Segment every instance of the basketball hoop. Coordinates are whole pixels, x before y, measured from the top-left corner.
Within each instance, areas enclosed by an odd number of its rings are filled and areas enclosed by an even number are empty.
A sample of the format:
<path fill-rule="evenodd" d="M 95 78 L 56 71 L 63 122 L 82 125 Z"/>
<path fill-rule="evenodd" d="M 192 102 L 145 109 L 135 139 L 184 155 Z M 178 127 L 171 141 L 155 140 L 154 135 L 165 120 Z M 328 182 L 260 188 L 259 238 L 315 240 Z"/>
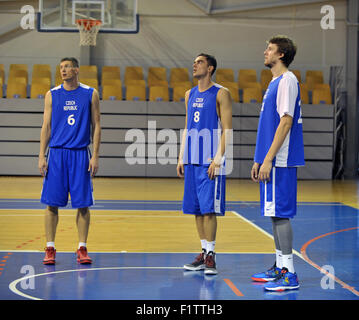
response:
<path fill-rule="evenodd" d="M 101 20 L 87 19 L 79 19 L 75 21 L 77 25 L 80 33 L 80 46 L 96 46 L 96 40 L 97 34 L 100 28 L 102 23 Z"/>

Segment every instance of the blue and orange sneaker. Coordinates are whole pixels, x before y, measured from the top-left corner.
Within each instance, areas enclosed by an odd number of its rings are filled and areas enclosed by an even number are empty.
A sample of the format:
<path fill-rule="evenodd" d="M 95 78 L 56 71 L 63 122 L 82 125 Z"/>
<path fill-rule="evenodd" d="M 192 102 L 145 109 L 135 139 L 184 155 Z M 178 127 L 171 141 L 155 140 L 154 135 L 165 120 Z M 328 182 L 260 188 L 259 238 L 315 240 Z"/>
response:
<path fill-rule="evenodd" d="M 297 275 L 298 274 L 289 272 L 287 268 L 283 267 L 280 274 L 280 277 L 273 281 L 268 283 L 269 284 L 264 285 L 264 289 L 270 291 L 274 291 L 281 292 L 281 291 L 297 289 L 299 288 L 299 284 Z"/>
<path fill-rule="evenodd" d="M 281 269 L 276 266 L 276 263 L 274 263 L 274 265 L 268 270 L 264 272 L 258 273 L 255 274 L 251 276 L 251 278 L 253 281 L 262 282 L 267 282 L 276 280 L 280 275 L 281 271 Z"/>

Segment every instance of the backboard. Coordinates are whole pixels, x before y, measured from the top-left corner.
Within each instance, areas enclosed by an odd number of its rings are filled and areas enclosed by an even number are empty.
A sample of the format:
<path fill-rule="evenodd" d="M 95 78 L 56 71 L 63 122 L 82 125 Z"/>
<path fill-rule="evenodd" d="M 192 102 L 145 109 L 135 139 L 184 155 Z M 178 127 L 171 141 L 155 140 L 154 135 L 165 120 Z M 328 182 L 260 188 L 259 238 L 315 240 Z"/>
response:
<path fill-rule="evenodd" d="M 79 32 L 75 21 L 78 19 L 95 19 L 103 21 L 99 33 L 137 33 L 139 30 L 139 18 L 137 12 L 137 0 L 39 0 L 39 11 L 37 25 L 38 32 Z"/>

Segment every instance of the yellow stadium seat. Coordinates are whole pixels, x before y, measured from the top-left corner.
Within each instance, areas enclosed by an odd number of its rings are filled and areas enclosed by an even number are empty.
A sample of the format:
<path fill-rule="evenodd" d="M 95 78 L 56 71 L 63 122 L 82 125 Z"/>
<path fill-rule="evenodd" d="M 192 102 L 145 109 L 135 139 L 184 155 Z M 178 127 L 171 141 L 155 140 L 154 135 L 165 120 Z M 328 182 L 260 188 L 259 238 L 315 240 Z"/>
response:
<path fill-rule="evenodd" d="M 80 72 L 85 72 L 89 71 L 92 72 L 96 72 L 97 74 L 98 70 L 98 69 L 96 65 L 80 65 Z"/>
<path fill-rule="evenodd" d="M 24 83 L 16 82 L 9 82 L 7 86 L 7 98 L 27 98 L 26 86 Z"/>
<path fill-rule="evenodd" d="M 27 64 L 10 64 L 10 73 L 13 70 L 23 70 L 28 71 L 28 67 Z"/>
<path fill-rule="evenodd" d="M 192 82 L 193 86 L 197 86 L 198 84 L 198 79 L 194 77 L 193 76 Z"/>
<path fill-rule="evenodd" d="M 312 103 L 315 104 L 332 104 L 332 99 L 330 91 L 321 89 L 314 89 L 312 93 Z"/>
<path fill-rule="evenodd" d="M 10 71 L 9 75 L 9 79 L 14 78 L 24 78 L 26 81 L 26 86 L 28 83 L 28 72 L 26 70 L 18 69 L 14 69 Z"/>
<path fill-rule="evenodd" d="M 171 68 L 170 71 L 170 86 L 173 88 L 177 82 L 184 82 L 189 81 L 189 73 L 187 68 Z"/>
<path fill-rule="evenodd" d="M 51 88 L 50 84 L 40 83 L 32 83 L 31 88 L 30 98 L 33 99 L 35 99 L 44 98 L 46 94 L 50 89 Z"/>
<path fill-rule="evenodd" d="M 111 72 L 120 74 L 120 67 L 118 66 L 103 66 L 102 69 L 102 73 L 105 72 Z"/>
<path fill-rule="evenodd" d="M 151 86 L 149 89 L 149 101 L 169 101 L 169 94 L 168 87 L 162 86 Z"/>
<path fill-rule="evenodd" d="M 235 102 L 239 102 L 239 88 L 238 83 L 234 82 L 226 81 L 222 81 L 224 82 L 218 83 L 229 90 L 233 101 Z"/>
<path fill-rule="evenodd" d="M 234 82 L 234 71 L 231 69 L 220 68 L 216 70 L 216 81 L 217 83 L 224 82 Z"/>
<path fill-rule="evenodd" d="M 103 79 L 102 86 L 106 86 L 104 85 L 111 86 L 115 86 L 123 88 L 122 87 L 122 81 L 119 79 L 115 79 L 109 78 L 111 79 Z"/>
<path fill-rule="evenodd" d="M 268 86 L 271 81 L 273 76 L 271 71 L 268 69 L 262 69 L 261 71 L 260 82 L 262 90 L 266 90 Z"/>
<path fill-rule="evenodd" d="M 298 84 L 300 85 L 300 93 L 301 103 L 306 104 L 310 103 L 309 102 L 309 98 L 308 87 L 306 83 L 302 83 Z"/>
<path fill-rule="evenodd" d="M 257 78 L 255 74 L 247 73 L 243 73 L 245 74 L 239 74 L 238 82 L 239 88 L 239 89 L 243 89 L 245 88 L 247 83 L 250 82 L 257 82 Z"/>
<path fill-rule="evenodd" d="M 122 86 L 119 86 L 115 84 L 105 84 L 103 87 L 102 95 L 102 99 L 105 100 L 122 100 Z"/>
<path fill-rule="evenodd" d="M 116 71 L 110 71 L 104 70 L 103 72 L 102 70 L 101 81 L 102 85 L 104 81 L 106 79 L 121 79 L 120 72 Z"/>
<path fill-rule="evenodd" d="M 148 73 L 147 82 L 149 87 L 153 86 L 157 86 L 158 83 L 162 83 L 162 86 L 165 80 L 167 83 L 166 68 L 162 67 L 149 67 L 148 69 Z"/>
<path fill-rule="evenodd" d="M 21 84 L 27 86 L 27 82 L 26 78 L 22 77 L 10 77 L 8 80 L 8 85 L 11 84 L 16 83 Z"/>
<path fill-rule="evenodd" d="M 36 71 L 50 71 L 51 74 L 51 66 L 48 64 L 34 64 L 33 67 L 33 72 Z"/>
<path fill-rule="evenodd" d="M 145 80 L 141 79 L 143 80 L 128 79 L 130 80 L 127 80 L 126 86 L 140 86 L 145 88 L 146 87 L 146 83 Z"/>
<path fill-rule="evenodd" d="M 315 85 L 318 84 L 323 83 L 323 77 L 314 75 L 308 75 L 306 78 L 306 82 L 309 91 L 313 91 Z"/>
<path fill-rule="evenodd" d="M 257 82 L 245 82 L 243 85 L 243 89 L 246 88 L 257 88 L 261 90 L 262 90 L 262 88 L 261 83 Z"/>
<path fill-rule="evenodd" d="M 124 82 L 125 80 L 125 84 L 127 87 L 127 81 L 130 80 L 142 80 L 144 79 L 143 72 L 143 68 L 139 66 L 127 66 L 125 70 L 125 77 Z"/>
<path fill-rule="evenodd" d="M 330 92 L 331 92 L 330 85 L 326 83 L 314 83 L 313 89 L 317 89 L 326 90 Z"/>
<path fill-rule="evenodd" d="M 262 101 L 262 94 L 261 89 L 254 87 L 250 88 L 250 87 L 248 88 L 244 88 L 243 91 L 243 102 L 246 103 L 261 103 Z"/>
<path fill-rule="evenodd" d="M 323 79 L 323 71 L 319 70 L 307 70 L 306 73 L 306 77 L 309 76 L 313 76 L 318 77 Z"/>
<path fill-rule="evenodd" d="M 47 70 L 33 70 L 32 77 L 32 79 L 37 78 L 47 78 L 51 79 L 51 71 Z"/>
<path fill-rule="evenodd" d="M 175 86 L 173 88 L 173 101 L 184 101 L 185 99 L 185 92 L 192 88 L 191 82 L 187 81 L 182 81 L 184 82 L 176 82 Z"/>
<path fill-rule="evenodd" d="M 37 78 L 33 78 L 32 80 L 32 84 L 31 82 L 32 86 L 34 84 L 46 84 L 50 86 L 51 86 L 51 78 L 45 77 L 41 77 Z"/>
<path fill-rule="evenodd" d="M 133 85 L 129 85 L 127 86 L 126 87 L 126 100 L 131 101 L 129 100 L 141 101 L 145 101 L 146 99 L 146 88 L 143 86 Z"/>
<path fill-rule="evenodd" d="M 0 89 L 0 98 L 3 98 L 3 86 L 1 82 Z"/>
<path fill-rule="evenodd" d="M 148 83 L 149 88 L 150 87 L 157 86 L 164 87 L 168 88 L 168 82 L 165 80 L 156 80 L 154 79 Z"/>
<path fill-rule="evenodd" d="M 97 91 L 98 89 L 98 80 L 96 79 L 91 78 L 89 79 L 85 79 L 81 78 L 80 81 L 83 84 L 87 85 L 96 89 Z"/>
<path fill-rule="evenodd" d="M 4 65 L 2 64 L 0 64 L 0 77 L 2 80 L 3 85 L 5 82 L 5 72 Z"/>

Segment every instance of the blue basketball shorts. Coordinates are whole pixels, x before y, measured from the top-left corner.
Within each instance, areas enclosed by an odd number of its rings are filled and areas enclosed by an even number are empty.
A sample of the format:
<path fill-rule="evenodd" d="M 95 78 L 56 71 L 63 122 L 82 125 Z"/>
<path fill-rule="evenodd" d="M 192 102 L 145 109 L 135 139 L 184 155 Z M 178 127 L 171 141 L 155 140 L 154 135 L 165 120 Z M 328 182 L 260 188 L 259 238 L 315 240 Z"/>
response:
<path fill-rule="evenodd" d="M 184 166 L 184 188 L 183 205 L 182 207 L 183 213 L 188 214 L 202 215 L 207 214 L 214 214 L 223 216 L 225 213 L 225 175 L 223 174 L 216 176 L 214 180 L 209 179 L 207 171 L 208 171 L 209 166 L 188 164 Z"/>
<path fill-rule="evenodd" d="M 93 195 L 93 190 L 91 176 L 88 170 L 90 155 L 89 148 L 77 149 L 50 148 L 47 156 L 48 170 L 43 182 L 43 187 L 41 197 L 41 202 L 50 206 L 59 207 L 67 206 L 69 193 L 70 195 L 72 208 L 83 208 L 88 207 L 94 204 Z"/>
<path fill-rule="evenodd" d="M 296 215 L 297 203 L 297 167 L 273 167 L 270 176 L 270 181 L 266 182 L 260 182 L 260 203 L 262 216 L 285 218 L 292 218 Z"/>

